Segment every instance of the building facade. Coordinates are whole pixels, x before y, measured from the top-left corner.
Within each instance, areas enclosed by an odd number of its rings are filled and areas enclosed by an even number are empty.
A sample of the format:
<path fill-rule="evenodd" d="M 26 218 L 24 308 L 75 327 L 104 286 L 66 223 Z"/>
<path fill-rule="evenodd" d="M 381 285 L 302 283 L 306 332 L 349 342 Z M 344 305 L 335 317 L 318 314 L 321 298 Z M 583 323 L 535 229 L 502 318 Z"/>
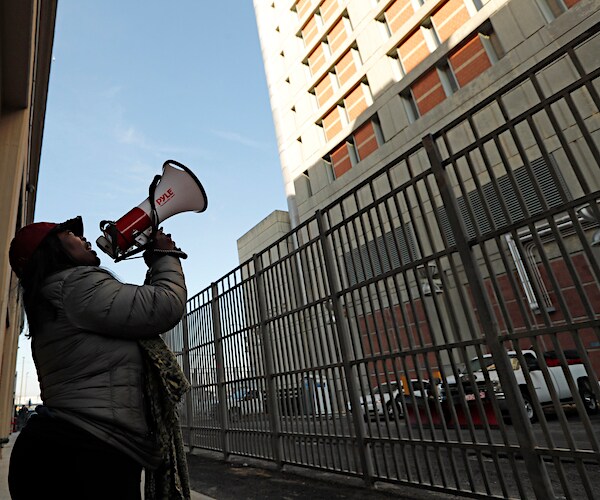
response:
<path fill-rule="evenodd" d="M 24 325 L 24 317 L 19 296 L 17 281 L 10 267 L 8 257 L 9 244 L 19 228 L 33 221 L 50 69 L 56 12 L 56 0 L 25 0 L 21 1 L 1 0 L 0 5 L 0 179 L 0 393 L 0 440 L 5 441 L 10 434 L 14 409 L 15 379 L 18 339 Z"/>
<path fill-rule="evenodd" d="M 398 153 L 416 143 L 430 128 L 439 127 L 467 108 L 474 98 L 490 93 L 552 47 L 577 34 L 579 21 L 598 10 L 598 2 L 575 0 L 535 0 L 524 2 L 505 0 L 356 0 L 255 1 L 255 8 L 292 227 L 308 217 Z"/>
<path fill-rule="evenodd" d="M 536 62 L 580 36 L 600 19 L 597 0 L 380 0 L 254 1 L 288 205 L 290 230 L 298 227 L 389 164 L 402 153 L 417 145 L 431 132 L 444 129 L 465 112 L 529 70 Z M 552 315 L 551 322 L 562 322 L 570 314 L 557 308 L 552 296 L 571 293 L 565 288 L 549 282 L 548 274 L 565 275 L 565 260 L 539 257 L 547 250 L 536 251 L 530 230 L 503 236 L 503 245 L 490 260 L 499 259 L 504 252 L 510 256 L 511 270 L 485 276 L 493 307 L 510 319 L 501 320 L 500 331 L 523 331 L 542 321 L 541 309 Z M 581 197 L 569 169 L 562 169 L 560 147 L 544 155 L 530 130 L 522 132 L 526 153 L 508 145 L 506 159 L 494 158 L 489 163 L 498 165 L 526 161 L 540 187 L 512 180 L 512 172 L 499 173 L 495 183 L 487 172 L 464 181 L 458 203 L 470 236 L 486 231 L 485 208 L 476 192 L 482 193 L 494 218 L 501 212 L 502 198 L 518 204 L 515 191 L 531 212 L 536 192 L 551 208 L 561 201 Z M 344 285 L 350 287 L 383 275 L 400 264 L 420 260 L 435 247 L 416 249 L 423 224 L 408 217 L 402 231 L 390 222 L 385 229 L 371 226 L 339 240 L 339 257 L 344 263 Z M 354 334 L 362 339 L 361 357 L 385 356 L 401 350 L 397 340 L 382 346 L 380 339 L 385 316 L 399 317 L 402 300 L 397 297 L 385 304 L 346 309 L 358 324 Z M 444 323 L 450 322 L 445 311 L 427 314 L 425 298 L 418 296 L 403 313 L 405 325 L 420 326 L 425 346 L 442 342 Z M 280 212 L 271 215 L 237 241 L 241 263 L 285 234 Z M 437 262 L 429 262 L 412 281 L 427 280 L 428 295 L 441 292 Z M 391 357 L 386 366 L 368 369 L 373 385 L 401 372 L 414 372 L 414 362 L 393 370 Z M 558 87 L 577 71 L 571 66 L 539 76 L 541 85 L 550 90 Z M 439 250 L 455 244 L 441 207 L 429 214 L 440 228 Z M 533 89 L 523 87 L 510 103 L 510 113 L 524 112 L 538 97 Z M 597 333 L 593 330 L 579 332 L 597 372 L 600 367 Z M 473 140 L 473 131 L 457 127 L 451 138 L 457 149 Z M 595 180 L 597 166 L 593 150 L 582 153 L 584 169 Z M 366 198 L 375 200 L 389 196 L 390 188 L 376 183 Z M 503 127 L 508 117 L 492 112 L 483 128 Z M 580 255 L 573 257 L 574 266 L 585 270 L 596 265 Z M 518 290 L 499 298 L 493 288 L 507 290 L 514 274 Z M 581 105 L 586 118 L 598 117 L 593 103 Z M 433 359 L 429 375 L 437 375 L 445 360 Z M 392 239 L 396 241 L 395 256 L 382 251 Z M 468 329 L 469 318 L 458 318 L 457 330 Z M 581 286 L 598 290 L 594 278 Z M 599 45 L 594 41 L 587 45 L 592 54 Z M 355 195 L 354 208 L 362 203 L 359 195 Z M 337 217 L 340 224 L 352 211 Z M 516 178 L 525 175 L 517 167 Z M 555 133 L 545 131 L 544 140 Z M 569 341 L 563 348 L 575 347 Z M 519 309 L 526 302 L 526 313 Z"/>

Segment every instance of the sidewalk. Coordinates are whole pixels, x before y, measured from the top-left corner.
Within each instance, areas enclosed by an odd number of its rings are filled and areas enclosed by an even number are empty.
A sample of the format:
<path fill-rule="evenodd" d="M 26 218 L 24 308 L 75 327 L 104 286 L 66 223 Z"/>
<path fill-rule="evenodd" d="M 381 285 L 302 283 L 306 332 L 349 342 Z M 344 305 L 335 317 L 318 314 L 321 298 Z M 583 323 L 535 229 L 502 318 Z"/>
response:
<path fill-rule="evenodd" d="M 289 468 L 284 471 L 274 470 L 272 464 L 253 461 L 242 457 L 236 457 L 226 463 L 219 453 L 200 451 L 188 454 L 188 462 L 192 492 L 191 500 L 279 500 L 283 499 L 296 500 L 362 500 L 366 498 L 370 500 L 446 500 L 458 497 L 412 488 L 389 487 L 389 489 L 366 489 L 360 478 L 349 477 L 302 468 Z M 7 481 L 10 454 L 18 433 L 13 433 L 10 437 L 9 443 L 1 449 L 0 468 L 0 500 L 10 500 Z"/>
<path fill-rule="evenodd" d="M 295 467 L 287 467 L 285 471 L 276 471 L 271 463 L 254 461 L 241 457 L 236 457 L 228 462 L 223 461 L 221 453 L 200 450 L 188 455 L 188 463 L 192 488 L 218 500 L 343 500 L 425 500 L 443 500 L 456 499 L 460 497 L 409 487 L 383 486 L 379 489 L 366 489 L 361 478 L 321 472 L 311 469 Z"/>

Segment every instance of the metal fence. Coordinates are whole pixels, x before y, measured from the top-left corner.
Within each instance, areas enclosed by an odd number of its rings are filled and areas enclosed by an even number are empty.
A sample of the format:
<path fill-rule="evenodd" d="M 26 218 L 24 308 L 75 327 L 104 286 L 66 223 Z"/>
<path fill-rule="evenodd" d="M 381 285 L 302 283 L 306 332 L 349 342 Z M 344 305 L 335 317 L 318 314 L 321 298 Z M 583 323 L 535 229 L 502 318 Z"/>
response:
<path fill-rule="evenodd" d="M 600 367 L 600 223 L 600 165 L 599 28 L 598 24 L 472 108 L 468 112 L 401 155 L 293 231 L 191 299 L 185 319 L 167 337 L 193 385 L 182 409 L 183 434 L 189 446 L 272 461 L 362 477 L 368 485 L 381 481 L 482 498 L 600 498 L 600 488 L 594 478 L 600 472 L 598 371 Z"/>

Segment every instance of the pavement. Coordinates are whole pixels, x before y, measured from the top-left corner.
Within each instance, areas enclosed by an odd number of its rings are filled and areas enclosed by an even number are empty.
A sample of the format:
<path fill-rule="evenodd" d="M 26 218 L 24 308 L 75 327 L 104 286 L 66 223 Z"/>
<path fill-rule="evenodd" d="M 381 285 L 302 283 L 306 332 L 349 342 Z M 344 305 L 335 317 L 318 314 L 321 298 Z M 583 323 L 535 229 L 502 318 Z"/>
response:
<path fill-rule="evenodd" d="M 333 500 L 362 500 L 367 498 L 371 500 L 428 500 L 458 498 L 425 490 L 388 486 L 383 489 L 367 489 L 359 478 L 345 476 L 321 472 L 309 469 L 287 467 L 283 470 L 276 470 L 271 463 L 254 461 L 240 457 L 233 457 L 228 461 L 224 461 L 221 454 L 200 450 L 195 450 L 187 456 L 192 490 L 192 500 L 314 500 L 322 499 Z M 13 433 L 8 442 L 0 451 L 0 500 L 10 500 L 7 481 L 10 454 L 18 433 Z"/>

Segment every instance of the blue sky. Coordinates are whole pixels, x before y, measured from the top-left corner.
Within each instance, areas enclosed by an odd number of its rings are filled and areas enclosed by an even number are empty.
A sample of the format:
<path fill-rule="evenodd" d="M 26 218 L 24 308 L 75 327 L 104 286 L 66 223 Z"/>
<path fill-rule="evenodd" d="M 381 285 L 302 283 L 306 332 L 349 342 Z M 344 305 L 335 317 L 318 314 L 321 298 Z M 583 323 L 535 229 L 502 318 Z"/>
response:
<path fill-rule="evenodd" d="M 165 221 L 164 228 L 190 257 L 183 263 L 190 296 L 202 290 L 238 265 L 236 240 L 274 210 L 287 208 L 252 1 L 224 0 L 217 2 L 194 0 L 159 1 L 87 0 L 59 0 L 35 216 L 35 221 L 61 221 L 79 214 L 83 217 L 87 238 L 95 244 L 100 220 L 116 220 L 146 198 L 149 184 L 167 159 L 177 160 L 193 170 L 204 186 L 210 203 L 204 214 L 184 213 Z M 103 264 L 125 282 L 142 283 L 146 267 L 140 260 L 116 263 L 98 250 Z M 35 400 L 38 392 L 28 341 L 22 338 L 16 367 L 20 372 L 24 356 L 27 383 L 17 380 L 17 397 L 27 384 L 27 396 Z"/>

